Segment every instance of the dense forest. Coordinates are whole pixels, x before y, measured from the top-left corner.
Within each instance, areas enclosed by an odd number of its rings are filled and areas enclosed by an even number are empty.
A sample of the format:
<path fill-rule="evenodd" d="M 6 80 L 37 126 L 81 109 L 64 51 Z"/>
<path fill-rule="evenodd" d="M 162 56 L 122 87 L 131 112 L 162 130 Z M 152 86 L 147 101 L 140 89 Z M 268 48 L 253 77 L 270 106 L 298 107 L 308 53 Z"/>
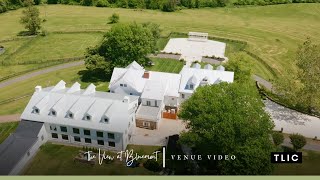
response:
<path fill-rule="evenodd" d="M 136 9 L 159 9 L 163 11 L 170 12 L 185 8 L 221 7 L 230 6 L 256 5 L 262 6 L 265 5 L 281 4 L 296 3 L 319 3 L 320 0 L 34 0 L 35 6 L 43 3 L 52 4 L 57 4 L 80 5 L 86 6 L 109 7 L 116 7 Z M 23 0 L 0 0 L 0 13 L 5 12 L 9 10 L 13 10 L 24 6 Z"/>

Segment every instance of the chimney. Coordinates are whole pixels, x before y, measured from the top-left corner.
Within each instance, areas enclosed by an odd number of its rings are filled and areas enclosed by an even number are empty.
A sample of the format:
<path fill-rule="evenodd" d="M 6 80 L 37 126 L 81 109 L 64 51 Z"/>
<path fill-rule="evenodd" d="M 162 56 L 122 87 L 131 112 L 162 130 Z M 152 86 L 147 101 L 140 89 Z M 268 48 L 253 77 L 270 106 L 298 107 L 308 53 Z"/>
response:
<path fill-rule="evenodd" d="M 42 86 L 36 86 L 35 88 L 35 92 L 40 92 L 42 90 Z"/>
<path fill-rule="evenodd" d="M 145 71 L 143 75 L 143 78 L 149 79 L 150 74 L 149 71 Z"/>

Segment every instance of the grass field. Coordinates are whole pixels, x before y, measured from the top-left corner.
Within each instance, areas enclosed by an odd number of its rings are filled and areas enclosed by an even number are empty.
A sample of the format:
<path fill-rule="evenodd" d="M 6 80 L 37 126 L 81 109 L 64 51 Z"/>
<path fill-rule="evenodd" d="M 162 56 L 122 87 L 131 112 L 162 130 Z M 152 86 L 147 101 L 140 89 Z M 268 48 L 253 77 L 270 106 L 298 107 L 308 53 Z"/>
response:
<path fill-rule="evenodd" d="M 165 35 L 172 31 L 184 32 L 193 31 L 207 32 L 211 35 L 247 41 L 249 45 L 248 49 L 259 56 L 276 71 L 279 76 L 292 74 L 296 71 L 293 61 L 298 44 L 301 44 L 307 37 L 311 37 L 314 42 L 320 42 L 320 4 L 291 4 L 267 6 L 232 8 L 187 9 L 171 13 L 149 10 L 140 10 L 109 8 L 103 8 L 76 6 L 52 5 L 40 6 L 41 16 L 46 18 L 45 27 L 49 32 L 56 31 L 79 31 L 106 30 L 110 29 L 111 25 L 107 23 L 107 19 L 114 11 L 120 15 L 120 22 L 130 22 L 135 21 L 139 23 L 149 21 L 161 24 L 163 30 L 162 34 Z M 0 21 L 7 25 L 0 29 L 0 39 L 4 39 L 16 36 L 23 28 L 19 21 L 22 9 L 15 11 L 11 11 L 0 15 Z M 263 66 L 255 61 L 258 74 L 263 74 Z"/>
<path fill-rule="evenodd" d="M 53 144 L 49 143 L 41 146 L 40 150 L 31 163 L 26 169 L 24 174 L 27 175 L 152 175 L 156 173 L 148 170 L 143 167 L 130 168 L 125 166 L 125 161 L 116 160 L 109 164 L 104 163 L 101 165 L 97 164 L 93 166 L 87 164 L 83 164 L 78 162 L 74 162 L 73 159 L 78 153 L 81 148 L 77 147 L 73 147 Z M 142 154 L 152 154 L 153 150 L 159 147 L 148 147 L 147 149 L 143 146 L 144 147 L 134 146 L 134 153 L 137 148 Z M 109 152 L 109 154 L 115 154 L 110 152 Z"/>
<path fill-rule="evenodd" d="M 15 130 L 19 123 L 20 122 L 7 122 L 3 123 L 0 123 L 0 144 Z"/>
<path fill-rule="evenodd" d="M 37 76 L 27 80 L 17 83 L 11 85 L 0 89 L 0 115 L 14 114 L 18 113 L 22 113 L 30 98 L 30 96 L 14 101 L 7 103 L 1 104 L 1 101 L 4 101 L 8 99 L 13 99 L 21 97 L 25 95 L 31 95 L 34 91 L 34 86 L 40 85 L 46 87 L 54 85 L 61 80 L 64 80 L 69 88 L 74 82 L 78 82 L 81 84 L 81 88 L 85 88 L 93 81 L 87 81 L 80 77 L 86 72 L 86 68 L 83 66 L 78 66 L 76 67 L 68 68 L 54 72 L 49 73 Z M 178 73 L 182 69 L 183 63 L 179 61 L 167 59 L 163 59 L 151 58 L 156 65 L 146 69 L 156 71 L 169 72 L 173 72 Z M 93 82 L 96 86 L 98 91 L 108 91 L 109 79 L 105 80 L 98 80 Z"/>
<path fill-rule="evenodd" d="M 10 65 L 11 66 L 1 66 L 0 69 L 1 70 L 0 77 L 1 78 L 17 73 L 32 69 L 35 69 L 42 66 L 47 63 L 53 63 L 52 61 L 63 58 L 82 57 L 87 47 L 95 45 L 102 40 L 103 33 L 71 33 L 63 34 L 53 33 L 46 36 L 39 36 L 35 38 L 22 39 L 1 43 L 6 49 L 5 53 L 0 56 L 0 61 Z M 25 65 L 21 65 L 22 62 Z"/>
<path fill-rule="evenodd" d="M 319 164 L 320 160 L 320 152 L 310 151 L 304 151 L 303 154 L 303 163 L 301 164 L 282 164 L 276 165 L 275 172 L 274 170 L 274 175 L 320 175 L 320 168 Z"/>
<path fill-rule="evenodd" d="M 153 61 L 155 65 L 150 67 L 146 67 L 147 70 L 154 71 L 164 72 L 175 73 L 179 73 L 181 70 L 184 64 L 185 63 L 176 60 L 168 59 L 152 58 L 152 62 Z"/>

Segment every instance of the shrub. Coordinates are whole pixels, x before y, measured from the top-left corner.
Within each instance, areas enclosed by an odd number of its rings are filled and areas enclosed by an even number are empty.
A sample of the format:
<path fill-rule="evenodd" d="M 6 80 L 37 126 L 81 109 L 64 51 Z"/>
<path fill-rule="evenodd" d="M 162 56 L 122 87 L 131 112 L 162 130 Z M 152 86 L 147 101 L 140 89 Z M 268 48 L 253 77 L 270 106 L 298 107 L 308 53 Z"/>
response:
<path fill-rule="evenodd" d="M 81 0 L 80 4 L 84 6 L 92 6 L 93 4 L 93 0 Z"/>
<path fill-rule="evenodd" d="M 108 1 L 106 0 L 98 0 L 95 6 L 98 7 L 109 7 L 110 5 Z"/>
<path fill-rule="evenodd" d="M 47 3 L 50 4 L 58 4 L 58 0 L 47 0 Z"/>
<path fill-rule="evenodd" d="M 282 133 L 278 132 L 274 132 L 272 135 L 273 141 L 276 146 L 278 146 L 283 143 L 284 139 L 284 137 Z"/>
<path fill-rule="evenodd" d="M 47 36 L 48 35 L 48 31 L 42 28 L 41 31 L 40 35 L 43 36 Z"/>
<path fill-rule="evenodd" d="M 120 18 L 118 14 L 114 13 L 113 12 L 112 16 L 109 17 L 109 23 L 111 24 L 118 23 Z"/>
<path fill-rule="evenodd" d="M 299 134 L 293 134 L 291 135 L 290 136 L 291 144 L 292 144 L 295 151 L 296 151 L 303 148 L 306 144 L 306 138 L 303 136 Z"/>
<path fill-rule="evenodd" d="M 157 172 L 161 170 L 161 166 L 160 165 L 157 161 L 149 159 L 149 160 L 146 161 L 143 165 L 145 168 L 151 171 Z"/>
<path fill-rule="evenodd" d="M 0 0 L 0 13 L 5 12 L 9 9 L 8 8 L 9 2 L 8 4 L 7 0 Z"/>

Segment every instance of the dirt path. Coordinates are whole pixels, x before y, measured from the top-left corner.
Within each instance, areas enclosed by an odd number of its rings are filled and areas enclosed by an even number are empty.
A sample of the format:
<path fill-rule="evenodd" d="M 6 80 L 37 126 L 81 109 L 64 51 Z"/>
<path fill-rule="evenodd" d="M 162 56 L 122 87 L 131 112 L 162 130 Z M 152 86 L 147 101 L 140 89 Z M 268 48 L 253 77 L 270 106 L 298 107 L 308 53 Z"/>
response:
<path fill-rule="evenodd" d="M 21 121 L 20 120 L 20 118 L 21 114 L 13 114 L 11 115 L 4 115 L 0 116 L 0 123 L 9 122 Z"/>
<path fill-rule="evenodd" d="M 31 78 L 37 76 L 51 72 L 59 70 L 76 66 L 83 65 L 84 63 L 84 61 L 78 61 L 76 62 L 75 62 L 59 65 L 48 68 L 41 70 L 30 73 L 20 76 L 14 78 L 1 82 L 0 83 L 0 89 L 4 87 L 8 86 L 14 83 L 20 82 Z"/>

